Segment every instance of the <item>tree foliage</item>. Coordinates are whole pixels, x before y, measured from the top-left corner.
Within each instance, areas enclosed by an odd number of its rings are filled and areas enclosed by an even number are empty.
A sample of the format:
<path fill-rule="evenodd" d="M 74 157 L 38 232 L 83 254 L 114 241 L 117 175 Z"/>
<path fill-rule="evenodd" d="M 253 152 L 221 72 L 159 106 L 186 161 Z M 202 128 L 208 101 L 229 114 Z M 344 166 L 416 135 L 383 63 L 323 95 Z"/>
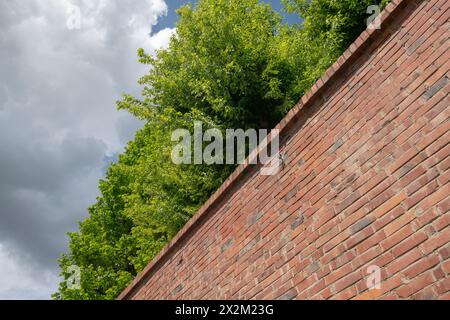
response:
<path fill-rule="evenodd" d="M 181 114 L 170 108 L 160 112 L 155 112 L 147 119 L 147 123 L 136 135 L 135 139 L 129 143 L 124 154 L 120 155 L 117 163 L 111 165 L 104 178 L 99 185 L 101 195 L 93 206 L 89 208 L 89 217 L 80 223 L 79 232 L 70 233 L 70 254 L 64 254 L 60 260 L 62 275 L 66 280 L 71 277 L 70 266 L 77 266 L 81 268 L 81 288 L 71 288 L 66 281 L 61 282 L 59 292 L 53 296 L 58 299 L 114 299 L 132 279 L 162 248 L 207 199 L 210 194 L 217 189 L 230 172 L 231 168 L 223 166 L 189 165 L 174 165 L 171 160 L 172 147 L 171 134 L 174 129 L 184 128 L 193 132 L 193 120 L 202 121 L 205 125 L 212 124 L 209 119 L 198 113 Z"/>
<path fill-rule="evenodd" d="M 280 97 L 273 93 L 281 79 L 277 72 L 270 72 L 268 67 L 272 58 L 271 53 L 273 39 L 278 30 L 281 20 L 280 15 L 272 10 L 269 5 L 262 5 L 256 0 L 243 0 L 239 1 L 221 0 L 209 1 L 202 0 L 194 8 L 188 5 L 178 9 L 179 19 L 177 26 L 177 35 L 171 39 L 169 50 L 160 50 L 154 59 L 140 50 L 141 62 L 152 65 L 150 72 L 139 81 L 144 87 L 145 104 L 139 115 L 144 114 L 146 108 L 172 108 L 183 113 L 195 109 L 210 115 L 215 122 L 238 128 L 261 126 L 269 127 L 281 116 L 276 114 L 276 107 L 280 101 Z"/>
<path fill-rule="evenodd" d="M 313 41 L 317 40 L 324 44 L 330 52 L 334 51 L 335 59 L 362 33 L 366 27 L 366 22 L 369 16 L 367 9 L 371 6 L 379 6 L 381 10 L 390 0 L 381 0 L 376 1 L 372 0 L 282 0 L 288 12 L 296 13 L 304 18 L 303 29 L 307 37 L 307 41 Z"/>
<path fill-rule="evenodd" d="M 99 184 L 101 195 L 89 210 L 89 217 L 80 223 L 79 231 L 70 234 L 70 252 L 61 256 L 60 262 L 62 281 L 58 292 L 53 297 L 57 299 L 114 299 L 176 233 L 227 177 L 233 168 L 219 165 L 174 165 L 170 157 L 173 145 L 170 134 L 179 127 L 193 131 L 193 120 L 200 120 L 208 127 L 231 128 L 269 128 L 276 124 L 357 36 L 365 28 L 366 10 L 369 5 L 382 4 L 387 1 L 358 0 L 284 0 L 287 11 L 300 14 L 304 23 L 291 26 L 283 25 L 280 16 L 267 5 L 254 0 L 200 0 L 195 7 L 189 5 L 180 8 L 176 35 L 172 37 L 168 49 L 160 50 L 154 58 L 140 49 L 138 53 L 141 62 L 149 66 L 149 72 L 138 81 L 143 87 L 141 99 L 126 94 L 118 104 L 119 109 L 126 109 L 146 123 L 116 162 L 110 166 L 105 178 Z M 68 287 L 72 265 L 81 268 L 81 288 Z"/>

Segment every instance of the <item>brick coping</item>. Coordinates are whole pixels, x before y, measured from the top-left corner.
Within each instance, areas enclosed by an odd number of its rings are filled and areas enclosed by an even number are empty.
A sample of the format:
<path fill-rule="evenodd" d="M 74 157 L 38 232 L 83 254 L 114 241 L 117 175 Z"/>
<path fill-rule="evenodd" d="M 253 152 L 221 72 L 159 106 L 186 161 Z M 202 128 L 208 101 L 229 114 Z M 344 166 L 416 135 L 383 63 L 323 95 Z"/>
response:
<path fill-rule="evenodd" d="M 288 113 L 274 129 L 280 130 L 280 138 L 294 124 L 301 114 L 302 110 L 312 104 L 314 100 L 318 98 L 323 90 L 333 86 L 333 80 L 350 67 L 353 62 L 360 57 L 362 52 L 372 43 L 372 40 L 384 32 L 383 29 L 391 24 L 402 9 L 415 0 L 392 0 L 380 14 L 381 22 L 381 29 L 368 28 L 362 33 L 312 87 Z M 208 214 L 213 206 L 220 202 L 224 197 L 243 177 L 250 165 L 252 159 L 258 155 L 258 147 L 247 158 L 225 181 L 221 186 L 207 201 L 164 248 L 144 269 L 117 298 L 119 300 L 124 300 L 129 298 L 134 292 L 139 289 L 142 283 L 163 264 L 165 259 L 170 255 L 183 240 L 189 236 Z M 258 146 L 263 147 L 269 143 L 270 135 Z"/>

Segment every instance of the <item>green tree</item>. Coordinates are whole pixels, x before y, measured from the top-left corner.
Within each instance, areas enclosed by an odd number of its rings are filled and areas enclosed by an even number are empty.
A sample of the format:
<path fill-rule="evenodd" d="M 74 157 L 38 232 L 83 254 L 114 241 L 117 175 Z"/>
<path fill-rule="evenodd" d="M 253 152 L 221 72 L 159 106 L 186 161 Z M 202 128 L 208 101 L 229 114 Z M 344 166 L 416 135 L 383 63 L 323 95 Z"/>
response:
<path fill-rule="evenodd" d="M 329 51 L 333 51 L 336 59 L 366 28 L 366 22 L 369 16 L 367 9 L 371 6 L 376 5 L 382 9 L 390 0 L 282 0 L 288 12 L 298 14 L 304 18 L 302 27 L 307 37 L 307 41 L 314 41 L 318 40 L 323 44 L 327 46 Z"/>
<path fill-rule="evenodd" d="M 181 114 L 171 109 L 167 109 L 162 112 L 154 112 L 147 120 L 147 124 L 137 132 L 135 139 L 129 143 L 124 154 L 120 155 L 117 163 L 111 165 L 104 180 L 100 181 L 101 195 L 89 210 L 89 217 L 80 223 L 79 231 L 70 233 L 70 253 L 61 257 L 60 264 L 65 281 L 61 282 L 59 290 L 53 297 L 57 299 L 114 299 L 192 216 L 230 173 L 231 168 L 225 166 L 187 165 L 176 165 L 171 161 L 172 146 L 171 135 L 174 130 L 184 128 L 193 132 L 193 120 L 202 121 L 206 128 L 215 126 L 209 119 L 198 113 Z M 67 280 L 71 275 L 71 265 L 81 268 L 81 288 L 69 287 Z"/>
<path fill-rule="evenodd" d="M 358 36 L 365 30 L 369 16 L 367 12 L 368 7 L 374 5 L 379 6 L 381 10 L 390 0 L 282 0 L 287 12 L 298 14 L 301 18 L 301 23 L 290 26 L 283 25 L 273 42 L 271 64 L 276 72 L 282 72 L 282 82 L 280 96 L 284 95 L 283 104 L 278 107 L 284 115 L 311 87 L 317 80 L 337 59 Z"/>
<path fill-rule="evenodd" d="M 89 217 L 80 223 L 79 231 L 70 233 L 70 252 L 61 256 L 60 262 L 62 281 L 54 299 L 114 299 L 176 233 L 227 177 L 233 168 L 219 165 L 175 165 L 171 160 L 172 147 L 171 134 L 175 129 L 186 128 L 192 132 L 194 120 L 202 121 L 206 127 L 233 128 L 269 128 L 276 124 L 366 26 L 366 10 L 369 5 L 383 4 L 387 1 L 353 0 L 284 0 L 287 10 L 301 15 L 303 23 L 292 26 L 282 25 L 280 16 L 267 5 L 254 0 L 199 0 L 196 6 L 185 6 L 178 10 L 180 18 L 177 24 L 177 35 L 172 37 L 168 49 L 160 50 L 154 58 L 140 49 L 138 53 L 141 62 L 150 66 L 150 71 L 138 81 L 143 86 L 142 99 L 126 94 L 118 104 L 119 109 L 124 109 L 147 122 L 139 131 L 115 164 L 111 165 L 99 186 L 101 195 L 89 210 Z M 69 288 L 71 265 L 81 268 L 81 288 Z"/>
<path fill-rule="evenodd" d="M 178 9 L 179 19 L 177 26 L 177 35 L 172 38 L 168 49 L 159 51 L 154 59 L 140 50 L 141 62 L 152 65 L 150 72 L 139 81 L 145 87 L 143 93 L 145 99 L 144 110 L 131 110 L 141 116 L 146 113 L 145 109 L 156 107 L 164 109 L 168 107 L 184 113 L 195 109 L 203 112 L 211 117 L 214 122 L 237 128 L 262 127 L 269 128 L 282 116 L 277 111 L 276 107 L 280 102 L 280 97 L 271 93 L 280 81 L 276 72 L 268 73 L 267 69 L 271 58 L 272 43 L 279 28 L 281 20 L 280 15 L 272 10 L 269 5 L 259 3 L 258 0 L 242 0 L 238 1 L 222 0 L 200 0 L 194 8 L 190 5 Z"/>

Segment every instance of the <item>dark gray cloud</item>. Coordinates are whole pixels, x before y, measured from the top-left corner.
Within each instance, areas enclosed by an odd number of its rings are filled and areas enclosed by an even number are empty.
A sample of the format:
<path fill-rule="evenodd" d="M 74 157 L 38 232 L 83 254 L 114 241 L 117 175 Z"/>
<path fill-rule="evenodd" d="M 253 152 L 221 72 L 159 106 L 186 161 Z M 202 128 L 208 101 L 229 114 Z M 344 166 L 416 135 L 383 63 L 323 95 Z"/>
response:
<path fill-rule="evenodd" d="M 119 152 L 141 124 L 126 113 L 116 111 L 115 102 L 123 91 L 138 95 L 137 78 L 146 72 L 146 67 L 139 64 L 136 57 L 136 48 L 143 47 L 151 52 L 167 43 L 174 29 L 164 29 L 150 36 L 150 31 L 167 9 L 164 0 L 136 0 L 127 2 L 116 0 L 24 0 L 18 1 L 6 0 L 0 2 L 0 267 L 0 299 L 11 298 L 48 298 L 55 289 L 58 283 L 56 257 L 67 248 L 66 232 L 76 229 L 78 221 L 87 215 L 86 208 L 93 203 L 98 193 L 97 184 L 105 165 L 105 159 L 109 159 Z M 67 26 L 71 5 L 77 5 L 81 10 L 81 30 L 69 30 Z"/>

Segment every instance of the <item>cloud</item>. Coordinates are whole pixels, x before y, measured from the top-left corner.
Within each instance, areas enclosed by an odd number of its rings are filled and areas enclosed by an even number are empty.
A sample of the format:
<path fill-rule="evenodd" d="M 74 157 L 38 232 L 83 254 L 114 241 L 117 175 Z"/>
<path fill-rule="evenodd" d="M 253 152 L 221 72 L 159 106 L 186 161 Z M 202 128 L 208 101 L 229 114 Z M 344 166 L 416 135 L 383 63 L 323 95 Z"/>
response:
<path fill-rule="evenodd" d="M 175 35 L 176 31 L 175 29 L 171 28 L 166 28 L 161 30 L 156 34 L 154 35 L 147 41 L 152 44 L 153 44 L 154 47 L 159 48 L 163 48 L 168 47 L 169 43 L 169 41 L 172 35 Z"/>
<path fill-rule="evenodd" d="M 167 13 L 167 4 L 161 0 L 136 0 L 127 2 L 118 0 L 43 0 L 0 1 L 0 148 L 0 279 L 0 298 L 43 298 L 57 286 L 57 269 L 56 260 L 59 254 L 67 250 L 67 232 L 77 229 L 77 222 L 87 215 L 86 208 L 93 203 L 98 194 L 97 185 L 106 161 L 122 150 L 124 145 L 142 124 L 126 113 L 116 111 L 115 102 L 123 92 L 139 95 L 140 89 L 135 81 L 149 68 L 138 63 L 136 53 L 139 46 L 151 52 L 167 45 L 175 29 L 165 29 L 151 35 L 152 26 L 157 24 L 159 18 Z M 74 5 L 80 7 L 81 19 L 80 29 L 71 30 L 66 27 Z M 34 274 L 46 275 L 40 279 Z"/>
<path fill-rule="evenodd" d="M 22 254 L 19 256 L 4 244 L 0 244 L 0 275 L 8 275 L 6 276 L 0 277 L 0 300 L 21 299 L 37 299 L 41 300 L 48 299 L 51 294 L 56 290 L 58 279 L 55 274 L 47 270 L 43 271 L 38 269 L 34 269 L 33 264 L 30 257 L 26 257 Z"/>

